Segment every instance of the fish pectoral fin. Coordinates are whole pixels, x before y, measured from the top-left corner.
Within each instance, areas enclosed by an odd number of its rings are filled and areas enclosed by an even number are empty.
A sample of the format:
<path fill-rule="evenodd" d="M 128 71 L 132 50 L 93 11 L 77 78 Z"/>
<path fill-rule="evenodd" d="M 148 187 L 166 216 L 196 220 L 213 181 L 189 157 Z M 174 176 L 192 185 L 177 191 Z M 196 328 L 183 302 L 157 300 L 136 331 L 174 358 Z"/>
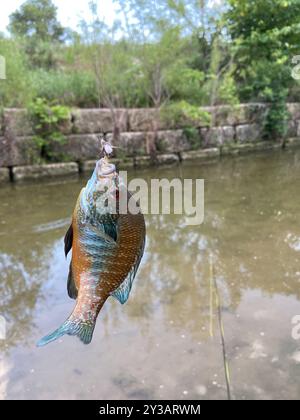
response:
<path fill-rule="evenodd" d="M 91 225 L 89 225 L 89 229 L 95 233 L 98 237 L 100 237 L 104 240 L 110 243 L 116 243 L 115 239 L 112 237 L 107 233 L 106 233 L 104 229 L 103 230 Z"/>
<path fill-rule="evenodd" d="M 72 223 L 66 233 L 64 240 L 65 247 L 64 248 L 66 258 L 68 254 L 72 248 L 73 238 L 73 228 Z"/>
<path fill-rule="evenodd" d="M 73 299 L 77 299 L 78 295 L 78 291 L 74 280 L 72 269 L 72 261 L 71 261 L 69 269 L 68 280 L 67 285 L 67 289 L 69 297 Z"/>

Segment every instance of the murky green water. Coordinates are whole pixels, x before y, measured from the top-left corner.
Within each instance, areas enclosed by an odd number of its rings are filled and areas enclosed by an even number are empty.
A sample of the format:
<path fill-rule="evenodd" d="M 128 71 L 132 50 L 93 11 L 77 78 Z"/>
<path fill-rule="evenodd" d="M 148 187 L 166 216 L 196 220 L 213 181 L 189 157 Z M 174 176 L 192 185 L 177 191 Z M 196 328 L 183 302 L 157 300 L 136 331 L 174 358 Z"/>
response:
<path fill-rule="evenodd" d="M 185 227 L 178 216 L 147 216 L 148 239 L 146 253 L 129 301 L 124 308 L 113 300 L 107 302 L 99 317 L 92 344 L 84 347 L 76 338 L 66 337 L 42 349 L 34 347 L 37 340 L 61 324 L 73 308 L 73 302 L 65 294 L 68 265 L 63 253 L 63 238 L 77 196 L 85 179 L 74 179 L 68 181 L 0 187 L 0 312 L 7 320 L 7 339 L 0 342 L 0 398 L 45 399 L 77 398 L 108 399 L 146 398 L 201 399 L 226 398 L 223 357 L 215 307 L 212 326 L 210 314 L 210 254 L 213 255 L 213 269 L 220 292 L 228 360 L 231 375 L 230 386 L 234 398 L 289 398 L 298 399 L 300 395 L 300 341 L 292 338 L 292 318 L 300 313 L 300 199 L 299 194 L 300 172 L 300 152 L 278 153 L 230 159 L 208 165 L 193 164 L 165 169 L 138 172 L 138 176 L 204 178 L 206 182 L 205 223 L 197 227 Z"/>

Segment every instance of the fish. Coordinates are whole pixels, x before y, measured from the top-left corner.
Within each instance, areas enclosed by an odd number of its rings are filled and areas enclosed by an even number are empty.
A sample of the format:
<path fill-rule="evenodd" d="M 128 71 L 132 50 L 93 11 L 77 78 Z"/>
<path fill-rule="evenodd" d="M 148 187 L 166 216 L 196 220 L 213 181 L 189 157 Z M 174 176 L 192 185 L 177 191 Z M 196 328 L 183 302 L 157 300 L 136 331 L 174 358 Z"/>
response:
<path fill-rule="evenodd" d="M 92 175 L 87 184 L 80 192 L 72 217 L 72 222 L 65 236 L 64 243 L 65 257 L 72 249 L 72 258 L 70 264 L 67 285 L 67 289 L 69 297 L 76 300 L 74 310 L 64 323 L 56 330 L 43 338 L 36 344 L 39 348 L 56 340 L 64 335 L 76 336 L 85 344 L 89 344 L 92 340 L 97 318 L 103 306 L 109 297 L 113 297 L 123 304 L 127 302 L 130 292 L 144 253 L 146 237 L 145 220 L 137 202 L 137 211 L 130 211 L 129 201 L 134 199 L 120 179 L 115 167 L 106 156 L 98 161 Z M 122 199 L 125 204 L 126 211 L 121 211 Z"/>

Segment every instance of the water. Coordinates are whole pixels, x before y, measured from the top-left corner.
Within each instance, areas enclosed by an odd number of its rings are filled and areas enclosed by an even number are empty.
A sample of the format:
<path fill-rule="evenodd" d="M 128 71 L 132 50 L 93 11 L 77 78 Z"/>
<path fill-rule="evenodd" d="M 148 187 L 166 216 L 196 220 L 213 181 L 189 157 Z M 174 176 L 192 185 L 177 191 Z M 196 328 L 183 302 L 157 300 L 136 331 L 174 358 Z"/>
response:
<path fill-rule="evenodd" d="M 73 302 L 66 295 L 68 264 L 63 255 L 63 237 L 68 225 L 75 201 L 85 179 L 0 187 L 0 312 L 7 320 L 7 339 L 0 342 L 0 398 L 45 399 L 132 399 L 204 399 L 227 399 L 222 349 L 215 306 L 211 319 L 210 290 L 210 256 L 212 254 L 213 270 L 219 288 L 232 395 L 237 399 L 300 398 L 300 341 L 292 338 L 292 318 L 300 313 L 300 203 L 299 192 L 300 170 L 300 152 L 278 153 L 227 159 L 208 165 L 197 163 L 152 171 L 138 171 L 137 176 L 206 178 L 205 223 L 197 227 L 184 227 L 179 216 L 147 216 L 148 235 L 146 252 L 128 304 L 122 306 L 112 299 L 107 302 L 99 316 L 92 344 L 84 347 L 76 338 L 66 337 L 42 349 L 34 347 L 37 340 L 60 325 L 72 310 Z"/>

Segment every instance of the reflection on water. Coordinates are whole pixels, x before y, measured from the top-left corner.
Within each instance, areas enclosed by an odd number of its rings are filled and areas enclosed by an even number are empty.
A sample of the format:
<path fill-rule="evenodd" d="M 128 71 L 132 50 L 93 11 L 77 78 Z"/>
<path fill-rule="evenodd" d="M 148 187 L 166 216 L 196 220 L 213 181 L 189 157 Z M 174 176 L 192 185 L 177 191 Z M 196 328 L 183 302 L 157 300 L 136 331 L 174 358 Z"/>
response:
<path fill-rule="evenodd" d="M 92 344 L 84 347 L 76 338 L 66 337 L 44 349 L 36 349 L 35 341 L 62 323 L 72 309 L 73 302 L 67 297 L 66 284 L 68 265 L 63 253 L 63 238 L 77 196 L 85 180 L 77 179 L 70 181 L 0 187 L 0 315 L 4 315 L 8 323 L 8 335 L 6 341 L 0 341 L 0 398 L 93 398 L 97 399 L 122 398 L 226 398 L 223 362 L 217 320 L 214 318 L 214 338 L 209 335 L 210 310 L 209 257 L 213 254 L 214 270 L 222 298 L 222 309 L 233 396 L 237 398 L 300 398 L 300 384 L 299 343 L 291 338 L 291 319 L 300 312 L 300 226 L 297 222 L 300 211 L 299 187 L 300 175 L 300 152 L 268 154 L 230 159 L 208 165 L 197 163 L 152 171 L 139 171 L 138 176 L 146 179 L 168 177 L 205 178 L 205 223 L 201 226 L 184 226 L 184 216 L 146 216 L 148 233 L 146 252 L 128 304 L 123 307 L 113 300 L 107 303 L 100 315 Z"/>

